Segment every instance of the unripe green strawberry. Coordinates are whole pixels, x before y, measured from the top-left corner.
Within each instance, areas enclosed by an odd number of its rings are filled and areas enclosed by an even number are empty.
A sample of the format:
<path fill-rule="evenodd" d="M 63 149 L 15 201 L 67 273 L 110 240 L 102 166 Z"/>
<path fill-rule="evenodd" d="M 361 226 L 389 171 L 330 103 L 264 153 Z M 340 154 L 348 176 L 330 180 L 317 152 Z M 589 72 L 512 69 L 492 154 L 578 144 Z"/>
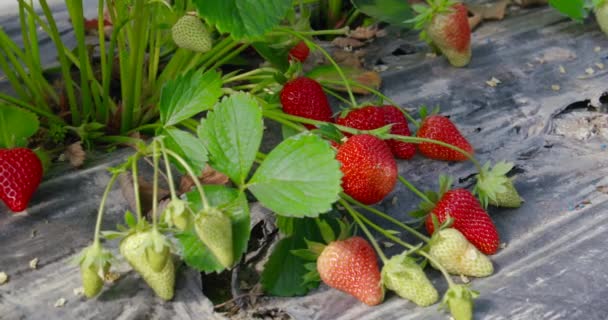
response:
<path fill-rule="evenodd" d="M 520 207 L 522 203 L 522 199 L 515 188 L 511 179 L 507 179 L 502 185 L 504 186 L 505 190 L 502 192 L 495 194 L 495 199 L 488 199 L 489 204 L 499 207 L 512 208 L 516 208 Z"/>
<path fill-rule="evenodd" d="M 209 51 L 212 47 L 212 40 L 210 35 L 204 24 L 198 17 L 190 15 L 185 15 L 176 22 L 172 28 L 172 36 L 174 41 L 178 47 L 202 53 Z"/>
<path fill-rule="evenodd" d="M 468 241 L 460 231 L 452 228 L 447 228 L 434 233 L 430 243 L 430 247 L 429 254 L 442 266 L 451 274 L 479 277 L 483 277 L 491 275 L 494 271 L 492 262 L 488 257 L 483 254 L 473 245 Z"/>
<path fill-rule="evenodd" d="M 392 257 L 382 268 L 382 281 L 385 287 L 396 292 L 402 298 L 410 300 L 420 306 L 428 306 L 434 304 L 438 299 L 438 292 L 429 280 L 421 267 L 411 258 L 406 255 L 406 252 Z"/>
<path fill-rule="evenodd" d="M 232 223 L 229 217 L 221 211 L 214 208 L 203 210 L 195 220 L 195 229 L 197 234 L 201 240 L 209 249 L 223 267 L 227 268 L 231 267 L 234 262 L 232 231 Z"/>
<path fill-rule="evenodd" d="M 144 244 L 145 250 L 145 256 L 150 266 L 155 272 L 159 272 L 163 270 L 167 262 L 170 258 L 171 254 L 169 246 L 165 236 L 160 233 L 154 228 L 149 234 L 149 238 L 146 244 Z"/>
<path fill-rule="evenodd" d="M 87 298 L 91 298 L 96 296 L 100 292 L 103 287 L 104 282 L 100 275 L 96 266 L 92 265 L 86 268 L 81 267 L 81 277 L 84 289 L 84 293 Z"/>
<path fill-rule="evenodd" d="M 97 295 L 101 290 L 104 283 L 103 279 L 110 267 L 111 253 L 107 250 L 103 249 L 99 243 L 95 243 L 90 246 L 82 250 L 81 254 L 76 257 L 76 261 L 79 263 L 82 283 L 83 285 L 85 296 L 91 298 Z"/>
<path fill-rule="evenodd" d="M 153 289 L 157 296 L 165 300 L 171 300 L 174 295 L 175 273 L 175 268 L 172 259 L 168 259 L 163 269 L 159 272 L 154 271 L 145 256 L 145 251 L 143 247 L 150 235 L 150 231 L 136 233 L 128 236 L 121 241 L 119 247 L 121 253 L 126 259 L 133 269 L 140 274 L 149 286 Z"/>
<path fill-rule="evenodd" d="M 163 213 L 165 222 L 171 227 L 175 226 L 177 228 L 182 231 L 186 230 L 190 224 L 191 220 L 191 216 L 189 211 L 187 202 L 179 199 L 172 199 L 167 205 Z"/>
<path fill-rule="evenodd" d="M 608 35 L 608 1 L 603 1 L 605 2 L 599 3 L 601 4 L 594 9 L 595 13 L 596 19 L 602 31 L 607 35 Z"/>
<path fill-rule="evenodd" d="M 469 289 L 466 285 L 452 285 L 447 291 L 443 299 L 443 304 L 447 305 L 454 320 L 469 320 L 473 319 L 473 310 L 474 304 L 473 299 L 477 297 L 478 293 Z"/>

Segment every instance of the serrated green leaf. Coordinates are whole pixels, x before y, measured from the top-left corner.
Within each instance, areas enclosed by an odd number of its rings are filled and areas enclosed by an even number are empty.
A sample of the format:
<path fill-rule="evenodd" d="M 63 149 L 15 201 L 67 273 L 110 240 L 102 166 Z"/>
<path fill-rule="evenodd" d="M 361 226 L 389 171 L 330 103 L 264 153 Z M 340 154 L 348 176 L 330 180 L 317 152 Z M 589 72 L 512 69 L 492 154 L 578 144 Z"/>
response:
<path fill-rule="evenodd" d="M 291 219 L 293 226 L 293 234 L 287 238 L 281 239 L 274 249 L 267 262 L 264 267 L 261 278 L 261 283 L 265 291 L 271 295 L 280 296 L 291 296 L 304 295 L 311 289 L 317 286 L 318 282 L 304 283 L 304 277 L 309 271 L 305 266 L 309 261 L 296 256 L 292 252 L 292 250 L 298 250 L 307 249 L 306 239 L 318 241 L 323 241 L 314 219 L 308 218 Z"/>
<path fill-rule="evenodd" d="M 278 25 L 285 16 L 292 5 L 293 0 L 227 0 L 217 1 L 195 0 L 193 2 L 197 8 L 200 15 L 217 28 L 221 33 L 229 33 L 233 38 L 238 40 L 246 38 L 249 39 L 261 36 Z"/>
<path fill-rule="evenodd" d="M 263 205 L 280 215 L 293 216 L 309 216 L 314 217 L 331 209 L 331 204 L 337 201 L 341 187 L 341 179 L 342 175 L 339 164 L 328 142 L 315 135 L 304 133 L 285 140 L 269 153 L 248 184 L 249 189 Z"/>
<path fill-rule="evenodd" d="M 38 131 L 39 125 L 38 117 L 33 113 L 23 109 L 3 104 L 0 104 L 0 148 L 23 147 L 27 145 L 28 139 L 30 137 Z"/>
<path fill-rule="evenodd" d="M 248 242 L 250 237 L 250 216 L 248 203 L 244 194 L 236 189 L 223 186 L 213 185 L 206 185 L 204 189 L 205 194 L 211 206 L 221 207 L 223 211 L 227 213 L 232 222 L 233 246 L 233 250 L 235 261 L 240 260 L 241 255 L 246 251 Z M 198 270 L 208 273 L 222 271 L 224 268 L 211 252 L 202 242 L 193 231 L 190 231 L 176 235 L 183 248 L 184 261 L 190 266 Z M 203 208 L 198 191 L 194 190 L 186 194 L 192 209 L 196 212 Z"/>
<path fill-rule="evenodd" d="M 209 151 L 210 165 L 215 169 L 227 175 L 237 185 L 243 185 L 254 161 L 262 140 L 263 130 L 262 112 L 256 100 L 248 94 L 242 93 L 235 93 L 224 99 L 207 114 L 207 119 L 202 121 L 198 129 L 199 136 L 206 144 Z"/>
<path fill-rule="evenodd" d="M 215 105 L 222 93 L 221 87 L 222 83 L 220 75 L 214 71 L 210 71 L 203 73 L 193 71 L 169 81 L 164 85 L 161 91 L 160 106 L 160 117 L 161 123 L 165 126 L 169 126 L 177 124 L 203 111 L 210 109 Z"/>
<path fill-rule="evenodd" d="M 403 22 L 412 18 L 414 14 L 412 9 L 408 2 L 404 0 L 351 0 L 354 6 L 363 13 L 381 21 L 387 22 L 394 25 L 401 26 L 408 25 Z"/>
<path fill-rule="evenodd" d="M 285 47 L 276 48 L 272 46 L 270 42 L 253 42 L 252 46 L 264 59 L 269 62 L 275 67 L 279 70 L 285 72 L 289 67 L 289 63 L 288 56 L 289 48 Z"/>
<path fill-rule="evenodd" d="M 549 4 L 561 13 L 567 16 L 576 21 L 582 22 L 584 18 L 588 15 L 588 13 L 585 7 L 585 0 L 549 0 Z"/>
<path fill-rule="evenodd" d="M 164 143 L 166 147 L 180 155 L 193 169 L 195 174 L 201 174 L 206 165 L 208 160 L 207 151 L 201 140 L 197 138 L 188 132 L 176 128 L 171 127 L 163 129 L 163 132 L 165 136 Z M 186 173 L 186 171 L 178 162 L 172 161 L 182 173 Z"/>

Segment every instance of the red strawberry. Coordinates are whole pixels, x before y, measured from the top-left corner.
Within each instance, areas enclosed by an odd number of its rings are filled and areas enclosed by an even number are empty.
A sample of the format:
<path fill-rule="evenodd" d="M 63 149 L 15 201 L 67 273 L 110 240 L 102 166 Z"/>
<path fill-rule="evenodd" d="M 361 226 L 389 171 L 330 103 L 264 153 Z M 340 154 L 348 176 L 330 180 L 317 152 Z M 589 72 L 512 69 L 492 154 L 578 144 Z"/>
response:
<path fill-rule="evenodd" d="M 356 129 L 363 130 L 371 130 L 379 128 L 385 125 L 384 115 L 382 111 L 379 107 L 373 106 L 366 106 L 361 108 L 349 110 L 345 116 L 336 118 L 336 123 L 340 125 Z M 350 137 L 350 134 L 346 133 L 344 134 Z"/>
<path fill-rule="evenodd" d="M 446 117 L 438 115 L 431 115 L 424 119 L 416 135 L 421 138 L 425 138 L 437 140 L 458 147 L 471 154 L 473 154 L 474 150 L 467 140 L 462 135 L 454 124 Z M 439 160 L 450 161 L 463 161 L 468 159 L 462 154 L 449 148 L 432 143 L 422 143 L 418 146 L 420 152 L 426 157 Z"/>
<path fill-rule="evenodd" d="M 427 217 L 425 222 L 426 228 L 429 234 L 433 234 L 434 228 L 431 214 L 436 215 L 441 224 L 450 216 L 454 221 L 452 227 L 460 231 L 466 238 L 471 243 L 484 254 L 490 255 L 496 253 L 500 243 L 498 233 L 494 224 L 490 217 L 472 193 L 465 189 L 453 189 L 445 193 L 440 199 Z"/>
<path fill-rule="evenodd" d="M 336 158 L 341 164 L 341 170 L 343 174 L 342 181 L 342 187 L 345 193 L 357 200 L 365 204 L 373 204 L 380 201 L 390 193 L 396 184 L 398 172 L 397 165 L 388 146 L 383 140 L 371 135 L 356 135 L 351 137 L 343 144 L 339 147 Z"/>
<path fill-rule="evenodd" d="M 393 124 L 390 133 L 397 135 L 409 136 L 411 135 L 406 118 L 398 107 L 390 105 L 380 107 L 384 117 L 384 125 Z M 403 159 L 409 159 L 413 157 L 416 149 L 414 144 L 393 140 L 388 140 L 387 143 L 391 149 L 392 152 L 395 157 Z"/>
<path fill-rule="evenodd" d="M 416 28 L 425 30 L 426 40 L 430 40 L 446 57 L 453 66 L 460 67 L 466 66 L 470 62 L 471 56 L 471 31 L 468 19 L 468 10 L 462 3 L 458 3 L 450 0 L 429 0 L 429 7 L 419 6 L 415 9 L 419 15 L 412 21 L 416 22 Z"/>
<path fill-rule="evenodd" d="M 309 48 L 304 41 L 300 41 L 300 42 L 290 49 L 288 57 L 289 61 L 297 60 L 301 62 L 304 62 L 307 58 L 309 56 L 310 50 Z"/>
<path fill-rule="evenodd" d="M 317 263 L 317 270 L 323 282 L 329 286 L 347 293 L 353 296 L 368 305 L 376 305 L 382 302 L 384 298 L 384 291 L 381 281 L 381 275 L 379 270 L 375 252 L 371 245 L 364 239 L 360 237 L 353 237 L 348 239 L 335 241 L 326 246 L 318 258 Z"/>
<path fill-rule="evenodd" d="M 331 122 L 332 112 L 327 98 L 320 84 L 314 80 L 306 77 L 300 77 L 286 83 L 283 88 L 280 94 L 280 99 L 283 107 L 283 111 L 288 114 L 320 121 Z M 310 125 L 305 126 L 311 130 L 315 126 Z"/>
<path fill-rule="evenodd" d="M 13 149 L 0 149 L 0 199 L 14 212 L 19 212 L 25 210 L 31 197 L 36 190 L 42 178 L 43 170 L 41 161 L 31 149 L 21 148 L 15 148 Z"/>

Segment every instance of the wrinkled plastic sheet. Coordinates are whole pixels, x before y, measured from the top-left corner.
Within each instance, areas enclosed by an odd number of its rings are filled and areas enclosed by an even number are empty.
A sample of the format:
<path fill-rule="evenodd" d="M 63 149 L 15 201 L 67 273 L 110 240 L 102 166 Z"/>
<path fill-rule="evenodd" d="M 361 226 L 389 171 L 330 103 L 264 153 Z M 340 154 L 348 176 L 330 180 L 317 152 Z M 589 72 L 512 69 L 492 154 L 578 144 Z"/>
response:
<path fill-rule="evenodd" d="M 430 58 L 412 34 L 383 38 L 375 42 L 366 58 L 368 64 L 383 64 L 389 67 L 383 74 L 383 92 L 401 105 L 415 109 L 420 105 L 441 106 L 475 147 L 477 157 L 481 162 L 506 160 L 516 163 L 513 179 L 525 202 L 520 209 L 489 209 L 498 228 L 504 248 L 492 257 L 497 271 L 491 277 L 472 280 L 471 286 L 482 293 L 475 306 L 475 319 L 607 319 L 608 311 L 604 298 L 608 292 L 607 254 L 604 248 L 607 241 L 607 163 L 608 123 L 599 98 L 608 88 L 608 40 L 592 22 L 583 25 L 570 22 L 547 7 L 511 12 L 505 21 L 485 23 L 474 32 L 473 60 L 466 69 L 451 68 L 442 57 Z M 0 319 L 139 319 L 143 318 L 214 319 L 211 303 L 201 294 L 200 275 L 191 271 L 181 272 L 175 302 L 160 302 L 132 271 L 92 301 L 74 295 L 73 289 L 79 285 L 77 266 L 68 264 L 70 258 L 91 241 L 97 205 L 109 176 L 105 169 L 125 158 L 130 150 L 122 150 L 115 153 L 95 156 L 82 170 L 58 167 L 43 182 L 25 214 L 11 215 L 0 205 L 0 270 L 9 273 L 10 282 L 0 287 Z M 299 319 L 447 319 L 447 314 L 437 310 L 437 305 L 422 309 L 389 293 L 382 306 L 368 307 L 338 291 L 322 286 L 305 297 L 264 299 L 257 305 L 259 309 L 278 308 Z M 399 172 L 422 189 L 437 188 L 438 174 L 447 173 L 454 177 L 458 187 L 470 187 L 475 169 L 470 163 L 452 163 L 436 162 L 416 156 L 412 161 L 399 161 Z M 378 207 L 404 221 L 409 221 L 407 214 L 419 201 L 401 185 Z M 105 227 L 111 228 L 119 221 L 127 205 L 120 191 L 116 189 L 111 192 Z M 429 273 L 440 293 L 445 290 L 445 283 L 436 271 Z M 30 269 L 28 261 L 39 257 L 38 270 Z M 53 305 L 61 297 L 68 302 L 60 309 Z M 495 88 L 486 84 L 493 77 L 501 81 Z M 400 250 L 395 246 L 386 249 L 390 254 Z M 413 54 L 402 54 L 412 48 Z"/>

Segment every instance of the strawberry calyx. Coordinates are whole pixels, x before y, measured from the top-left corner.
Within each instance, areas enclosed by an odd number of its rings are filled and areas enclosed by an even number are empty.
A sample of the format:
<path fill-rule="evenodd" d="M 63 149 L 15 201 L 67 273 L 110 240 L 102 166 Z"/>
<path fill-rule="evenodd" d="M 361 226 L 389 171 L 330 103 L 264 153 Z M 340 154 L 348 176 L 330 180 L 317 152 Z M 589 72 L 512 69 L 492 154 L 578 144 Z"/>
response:
<path fill-rule="evenodd" d="M 430 43 L 431 42 L 429 38 L 424 30 L 427 25 L 430 24 L 435 16 L 452 11 L 452 6 L 458 3 L 457 1 L 449 0 L 426 0 L 427 5 L 421 4 L 413 4 L 412 9 L 417 15 L 413 18 L 405 21 L 405 23 L 410 23 L 414 24 L 414 29 L 421 30 L 420 37 L 423 40 Z"/>
<path fill-rule="evenodd" d="M 98 243 L 94 243 L 89 246 L 85 248 L 74 258 L 74 262 L 79 264 L 82 269 L 85 269 L 93 267 L 98 271 L 101 277 L 103 277 L 107 271 L 111 264 L 111 260 L 113 260 L 113 256 L 111 252 L 103 247 Z"/>
<path fill-rule="evenodd" d="M 169 227 L 175 227 L 182 231 L 186 230 L 191 223 L 192 217 L 191 210 L 187 202 L 178 198 L 175 198 L 170 201 L 165 208 L 163 212 L 163 219 Z"/>
<path fill-rule="evenodd" d="M 461 284 L 451 285 L 446 292 L 442 300 L 442 304 L 441 306 L 449 310 L 453 318 L 457 320 L 473 319 L 473 308 L 474 304 L 473 300 L 479 296 L 478 292 L 471 289 L 467 285 Z"/>
<path fill-rule="evenodd" d="M 437 203 L 447 191 L 449 191 L 452 185 L 453 181 L 451 177 L 444 175 L 439 176 L 439 193 L 431 190 L 425 192 L 423 200 L 419 205 L 418 209 L 409 213 L 411 217 L 418 218 L 423 218 L 430 214 L 435 207 Z M 432 218 L 437 219 L 437 217 L 433 214 Z M 446 219 L 447 222 L 450 219 Z"/>
<path fill-rule="evenodd" d="M 511 207 L 516 208 L 520 206 L 522 202 L 522 200 L 514 186 L 512 180 L 506 176 L 512 169 L 514 164 L 501 161 L 496 164 L 493 168 L 490 168 L 490 162 L 485 163 L 477 176 L 477 182 L 475 187 L 473 193 L 477 195 L 483 207 L 487 208 L 488 204 L 501 207 Z"/>

